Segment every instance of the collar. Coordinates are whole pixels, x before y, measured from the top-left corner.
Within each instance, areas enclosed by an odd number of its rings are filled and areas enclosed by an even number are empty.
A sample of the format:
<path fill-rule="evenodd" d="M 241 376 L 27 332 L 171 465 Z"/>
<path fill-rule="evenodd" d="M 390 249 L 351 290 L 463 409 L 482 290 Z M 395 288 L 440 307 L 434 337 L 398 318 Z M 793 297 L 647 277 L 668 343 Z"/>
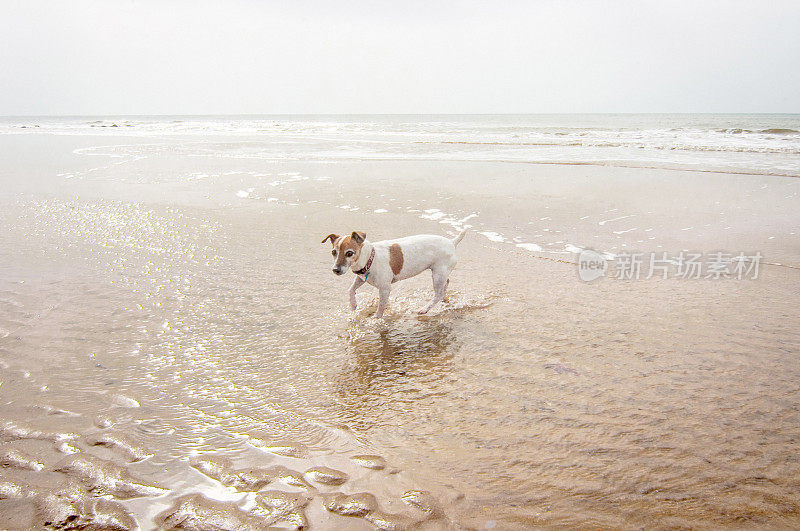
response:
<path fill-rule="evenodd" d="M 372 264 L 375 256 L 375 250 L 373 246 L 369 258 L 365 266 L 358 270 L 354 271 L 355 274 L 360 275 L 367 275 Z"/>

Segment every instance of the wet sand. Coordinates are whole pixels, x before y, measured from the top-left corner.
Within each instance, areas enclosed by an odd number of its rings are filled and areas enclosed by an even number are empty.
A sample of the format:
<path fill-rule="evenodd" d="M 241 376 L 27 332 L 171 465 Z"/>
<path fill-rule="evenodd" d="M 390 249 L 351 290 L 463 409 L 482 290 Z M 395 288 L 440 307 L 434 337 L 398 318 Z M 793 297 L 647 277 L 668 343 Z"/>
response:
<path fill-rule="evenodd" d="M 795 527 L 800 525 L 799 317 L 800 244 L 799 180 L 791 178 L 622 168 L 443 161 L 274 162 L 229 155 L 231 140 L 108 138 L 45 135 L 4 137 L 0 143 L 0 419 L 0 528 L 100 524 L 115 528 L 248 528 L 309 526 L 324 529 L 599 527 Z M 412 313 L 431 297 L 429 278 L 418 277 L 395 285 L 385 321 L 375 321 L 376 291 L 363 287 L 355 315 L 345 307 L 349 281 L 331 274 L 329 247 L 318 243 L 327 233 L 361 229 L 373 240 L 417 233 L 451 234 L 464 225 L 473 225 L 462 243 L 447 302 L 425 317 Z M 607 251 L 761 251 L 764 262 L 757 280 L 579 280 L 569 244 Z"/>

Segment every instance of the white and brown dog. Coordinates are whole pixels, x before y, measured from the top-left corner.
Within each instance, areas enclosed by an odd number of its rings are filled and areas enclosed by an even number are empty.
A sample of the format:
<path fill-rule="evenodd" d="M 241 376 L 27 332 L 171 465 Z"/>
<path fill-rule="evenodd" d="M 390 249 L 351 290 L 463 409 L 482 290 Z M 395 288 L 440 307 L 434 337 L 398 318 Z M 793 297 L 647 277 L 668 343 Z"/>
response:
<path fill-rule="evenodd" d="M 431 270 L 435 296 L 430 303 L 417 313 L 424 314 L 443 299 L 449 282 L 449 276 L 456 264 L 455 247 L 462 239 L 466 231 L 451 239 L 435 235 L 416 235 L 397 239 L 372 242 L 367 241 L 365 232 L 354 231 L 351 235 L 341 237 L 336 234 L 329 234 L 322 242 L 331 241 L 333 247 L 332 254 L 335 260 L 333 272 L 338 275 L 343 275 L 349 267 L 357 275 L 349 291 L 350 308 L 354 311 L 357 307 L 355 292 L 366 282 L 379 289 L 379 302 L 375 317 L 381 318 L 386 307 L 392 283 L 415 276 L 426 270 Z"/>

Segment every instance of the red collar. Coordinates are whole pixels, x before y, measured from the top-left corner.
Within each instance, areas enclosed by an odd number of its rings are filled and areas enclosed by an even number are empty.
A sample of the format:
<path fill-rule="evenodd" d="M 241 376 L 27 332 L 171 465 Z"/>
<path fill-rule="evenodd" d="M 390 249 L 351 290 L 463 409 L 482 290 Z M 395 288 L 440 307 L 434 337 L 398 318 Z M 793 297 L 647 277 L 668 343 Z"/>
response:
<path fill-rule="evenodd" d="M 365 275 L 368 273 L 371 266 L 373 262 L 373 260 L 375 256 L 375 251 L 374 246 L 371 251 L 370 256 L 366 264 L 362 269 L 353 272 L 356 274 L 359 275 Z"/>

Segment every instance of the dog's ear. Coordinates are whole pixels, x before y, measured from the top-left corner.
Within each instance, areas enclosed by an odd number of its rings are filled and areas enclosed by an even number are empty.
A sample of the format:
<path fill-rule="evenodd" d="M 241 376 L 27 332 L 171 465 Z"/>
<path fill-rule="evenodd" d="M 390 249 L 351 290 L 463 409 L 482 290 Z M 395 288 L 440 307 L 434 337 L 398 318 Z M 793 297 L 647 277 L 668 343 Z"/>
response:
<path fill-rule="evenodd" d="M 351 238 L 358 244 L 362 244 L 365 240 L 366 236 L 365 232 L 355 231 L 351 233 Z"/>
<path fill-rule="evenodd" d="M 324 243 L 330 239 L 332 245 L 335 245 L 335 241 L 340 237 L 336 234 L 331 233 L 323 239 L 321 243 Z"/>

